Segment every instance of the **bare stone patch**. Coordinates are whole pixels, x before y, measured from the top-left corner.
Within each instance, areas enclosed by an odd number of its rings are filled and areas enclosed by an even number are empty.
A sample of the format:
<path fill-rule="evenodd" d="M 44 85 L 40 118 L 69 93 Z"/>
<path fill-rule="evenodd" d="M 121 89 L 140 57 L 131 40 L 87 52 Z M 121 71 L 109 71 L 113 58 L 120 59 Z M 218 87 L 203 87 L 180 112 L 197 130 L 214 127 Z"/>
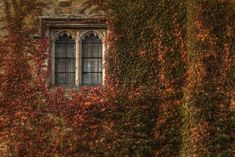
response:
<path fill-rule="evenodd" d="M 59 2 L 59 6 L 62 7 L 70 7 L 72 5 L 72 1 L 70 0 L 60 0 Z"/>

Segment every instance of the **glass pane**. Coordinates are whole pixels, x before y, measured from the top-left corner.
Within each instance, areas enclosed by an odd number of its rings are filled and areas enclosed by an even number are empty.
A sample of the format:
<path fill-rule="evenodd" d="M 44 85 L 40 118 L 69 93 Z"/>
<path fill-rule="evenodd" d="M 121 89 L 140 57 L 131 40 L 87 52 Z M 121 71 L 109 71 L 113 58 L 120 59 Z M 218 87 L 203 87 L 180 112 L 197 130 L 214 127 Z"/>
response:
<path fill-rule="evenodd" d="M 65 72 L 66 69 L 64 68 L 66 67 L 65 64 L 65 59 L 56 59 L 55 62 L 55 71 L 58 72 Z"/>
<path fill-rule="evenodd" d="M 101 57 L 102 57 L 102 44 L 98 44 L 98 56 Z"/>
<path fill-rule="evenodd" d="M 93 84 L 100 84 L 101 83 L 100 80 L 100 73 L 93 73 Z"/>
<path fill-rule="evenodd" d="M 90 36 L 85 38 L 82 42 L 82 83 L 86 85 L 96 85 L 101 83 L 102 79 L 102 41 L 97 37 L 93 35 L 95 34 L 91 34 Z"/>
<path fill-rule="evenodd" d="M 93 83 L 94 81 L 94 73 L 89 73 L 88 76 L 89 76 L 89 80 L 88 84 L 91 85 L 95 84 Z"/>
<path fill-rule="evenodd" d="M 84 52 L 87 53 L 87 57 L 92 57 L 91 53 L 92 53 L 91 45 L 89 44 L 87 44 L 87 50 Z"/>
<path fill-rule="evenodd" d="M 83 72 L 102 72 L 102 59 L 83 59 Z"/>
<path fill-rule="evenodd" d="M 92 47 L 92 57 L 99 57 L 99 45 L 97 44 L 93 44 L 91 45 Z"/>
<path fill-rule="evenodd" d="M 56 76 L 57 76 L 56 79 L 56 84 L 61 85 L 65 85 L 66 81 L 65 77 L 66 79 L 65 74 L 66 73 L 57 73 Z"/>
<path fill-rule="evenodd" d="M 65 45 L 63 44 L 56 44 L 55 47 L 56 47 L 55 52 L 55 57 L 65 57 Z"/>
<path fill-rule="evenodd" d="M 87 57 L 87 51 L 86 53 L 87 49 L 87 44 L 83 44 L 82 47 L 82 57 Z"/>
<path fill-rule="evenodd" d="M 90 36 L 85 38 L 82 43 L 82 52 L 83 50 L 82 55 L 84 57 L 102 57 L 102 52 L 101 54 L 102 48 L 102 42 L 97 36 L 96 38 L 93 34 L 91 35 Z"/>
<path fill-rule="evenodd" d="M 90 82 L 89 75 L 88 73 L 83 73 L 82 77 L 82 81 L 85 86 L 86 84 L 87 86 L 88 82 Z"/>
<path fill-rule="evenodd" d="M 84 73 L 82 76 L 82 81 L 84 85 L 97 85 L 102 83 L 102 74 L 100 73 Z"/>
<path fill-rule="evenodd" d="M 74 85 L 75 83 L 75 73 L 67 73 L 67 81 L 68 85 Z"/>
<path fill-rule="evenodd" d="M 88 70 L 88 66 L 89 66 L 87 62 L 87 59 L 83 59 L 82 62 L 82 72 L 87 72 Z"/>
<path fill-rule="evenodd" d="M 101 84 L 102 82 L 102 73 L 99 73 L 99 77 L 98 75 L 99 79 L 99 82 L 97 83 Z"/>
<path fill-rule="evenodd" d="M 102 79 L 102 74 L 100 73 L 96 73 L 96 84 L 101 84 L 102 82 L 101 83 Z"/>
<path fill-rule="evenodd" d="M 84 59 L 83 62 L 83 72 L 91 72 L 91 68 L 92 64 L 91 59 Z"/>
<path fill-rule="evenodd" d="M 99 59 L 98 62 L 98 71 L 101 72 L 102 72 L 102 66 L 103 62 L 102 64 L 102 59 Z"/>
<path fill-rule="evenodd" d="M 66 59 L 66 72 L 75 72 L 75 59 Z"/>
<path fill-rule="evenodd" d="M 56 40 L 55 45 L 55 84 L 60 85 L 74 85 L 75 83 L 75 42 L 72 38 L 72 37 L 67 35 L 67 34 L 62 35 L 64 36 L 60 36 L 58 40 Z"/>
<path fill-rule="evenodd" d="M 98 84 L 99 82 L 98 77 L 99 79 L 98 75 L 100 74 L 96 73 L 93 73 L 93 84 Z"/>
<path fill-rule="evenodd" d="M 102 45 L 100 44 L 83 44 L 83 57 L 102 57 Z"/>
<path fill-rule="evenodd" d="M 66 57 L 71 58 L 75 58 L 75 45 L 73 44 L 67 44 L 66 47 Z"/>
<path fill-rule="evenodd" d="M 99 60 L 97 59 L 93 59 L 93 63 L 91 67 L 91 72 L 99 72 Z"/>

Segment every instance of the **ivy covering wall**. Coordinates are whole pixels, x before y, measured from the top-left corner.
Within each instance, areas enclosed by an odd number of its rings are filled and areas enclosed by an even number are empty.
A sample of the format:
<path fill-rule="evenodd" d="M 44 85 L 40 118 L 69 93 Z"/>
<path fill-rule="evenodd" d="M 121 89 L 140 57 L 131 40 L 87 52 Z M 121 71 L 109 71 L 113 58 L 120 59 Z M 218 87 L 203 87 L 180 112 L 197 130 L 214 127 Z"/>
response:
<path fill-rule="evenodd" d="M 234 150 L 233 144 L 234 136 L 232 133 L 234 129 L 234 106 L 232 106 L 235 85 L 234 50 L 234 3 L 230 1 L 199 1 L 195 0 L 181 1 L 150 1 L 146 0 L 138 1 L 129 1 L 99 1 L 101 8 L 105 10 L 110 18 L 110 29 L 111 31 L 110 40 L 111 47 L 107 57 L 111 88 L 115 88 L 114 90 L 118 96 L 123 97 L 127 102 L 131 99 L 137 100 L 146 98 L 151 102 L 145 101 L 141 105 L 152 109 L 153 116 L 149 117 L 154 123 L 149 128 L 145 127 L 149 132 L 148 136 L 151 143 L 136 147 L 137 155 L 131 146 L 129 150 L 133 156 L 148 156 L 146 152 L 137 152 L 141 150 L 149 150 L 150 154 L 156 156 L 234 156 Z M 122 114 L 123 118 L 132 115 L 130 110 L 135 111 L 133 103 L 130 106 L 127 104 L 123 107 L 130 111 L 126 114 Z M 130 133 L 146 135 L 146 132 L 140 133 L 141 129 L 136 129 L 139 131 Z M 143 109 L 136 117 L 140 117 L 146 114 Z M 133 140 L 137 143 L 144 140 L 138 137 Z M 127 130 L 125 139 L 129 139 L 129 130 Z M 122 100 L 118 106 L 123 106 L 124 102 Z M 127 124 L 133 122 L 130 118 Z M 141 122 L 148 124 L 142 118 Z M 130 145 L 135 147 L 135 142 Z"/>
<path fill-rule="evenodd" d="M 4 1 L 3 17 L 8 34 L 5 39 L 0 41 L 1 68 L 0 75 L 0 147 L 0 156 L 69 156 L 146 157 L 150 156 L 169 157 L 209 157 L 213 156 L 224 157 L 232 157 L 235 153 L 235 127 L 234 97 L 235 93 L 235 53 L 234 49 L 235 29 L 235 5 L 232 1 L 198 0 L 179 0 L 175 1 L 161 0 L 143 0 L 139 1 L 129 0 L 106 0 L 88 1 L 85 7 L 96 6 L 96 10 L 102 10 L 107 16 L 109 33 L 107 41 L 109 48 L 106 54 L 106 86 L 67 91 L 60 87 L 51 89 L 46 86 L 48 71 L 43 68 L 44 62 L 48 57 L 46 53 L 48 41 L 43 37 L 38 41 L 33 41 L 29 34 L 36 32 L 34 28 L 28 26 L 34 24 L 33 17 L 40 14 L 41 9 L 47 5 L 41 1 L 30 3 L 23 1 Z"/>
<path fill-rule="evenodd" d="M 188 64 L 188 73 L 187 84 L 185 87 L 185 92 L 183 110 L 184 116 L 183 141 L 184 145 L 183 150 L 185 152 L 184 156 L 189 156 L 193 154 L 200 156 L 234 156 L 234 151 L 231 146 L 233 145 L 234 135 L 231 136 L 231 132 L 234 127 L 234 122 L 232 122 L 233 106 L 231 106 L 232 98 L 232 94 L 234 94 L 235 81 L 234 54 L 234 4 L 227 2 L 218 2 L 210 1 L 201 3 L 199 0 L 188 4 L 188 39 L 189 41 L 187 47 L 190 61 Z"/>

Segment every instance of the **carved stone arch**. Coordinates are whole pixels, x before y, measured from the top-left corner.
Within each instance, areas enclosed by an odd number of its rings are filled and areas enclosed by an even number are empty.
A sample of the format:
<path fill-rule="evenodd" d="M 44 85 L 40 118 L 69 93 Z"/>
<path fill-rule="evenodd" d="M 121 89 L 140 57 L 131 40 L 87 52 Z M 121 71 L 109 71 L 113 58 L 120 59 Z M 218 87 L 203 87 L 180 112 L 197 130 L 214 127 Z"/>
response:
<path fill-rule="evenodd" d="M 63 30 L 61 31 L 56 32 L 53 36 L 53 41 L 55 41 L 59 39 L 59 37 L 61 37 L 66 34 L 67 35 L 73 39 L 74 41 L 76 36 L 74 32 L 67 30 Z"/>
<path fill-rule="evenodd" d="M 104 34 L 100 33 L 102 32 L 91 30 L 93 31 L 88 30 L 90 31 L 85 31 L 80 34 L 80 43 L 87 37 L 88 37 L 92 34 L 93 34 L 97 37 L 102 41 L 103 44 L 104 40 Z"/>

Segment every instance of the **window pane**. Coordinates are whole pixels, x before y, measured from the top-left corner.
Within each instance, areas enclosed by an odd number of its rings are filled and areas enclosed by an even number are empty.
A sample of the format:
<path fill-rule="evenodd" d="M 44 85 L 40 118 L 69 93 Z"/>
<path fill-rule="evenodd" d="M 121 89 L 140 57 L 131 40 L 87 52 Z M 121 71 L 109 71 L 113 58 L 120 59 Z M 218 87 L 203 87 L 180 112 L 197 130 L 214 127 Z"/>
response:
<path fill-rule="evenodd" d="M 66 80 L 65 73 L 57 73 L 56 82 L 56 84 L 61 85 L 65 85 L 66 84 Z"/>
<path fill-rule="evenodd" d="M 67 73 L 67 84 L 70 85 L 74 85 L 75 83 L 75 73 Z"/>
<path fill-rule="evenodd" d="M 93 59 L 84 59 L 83 62 L 83 71 L 86 72 L 91 72 L 91 68 L 92 64 L 93 64 L 91 60 Z"/>
<path fill-rule="evenodd" d="M 87 53 L 87 57 L 91 57 L 91 51 L 92 53 L 91 46 L 90 44 L 87 44 L 87 50 L 86 48 L 85 53 Z"/>
<path fill-rule="evenodd" d="M 60 38 L 55 42 L 55 84 L 58 85 L 64 85 L 68 86 L 76 84 L 75 83 L 75 41 L 70 37 L 66 34 L 65 33 L 62 37 L 58 37 Z"/>
<path fill-rule="evenodd" d="M 86 85 L 90 82 L 89 75 L 88 73 L 83 73 L 82 76 L 82 81 L 84 85 Z"/>
<path fill-rule="evenodd" d="M 95 71 L 100 72 L 102 72 L 102 59 L 97 59 L 96 62 L 96 67 Z"/>
<path fill-rule="evenodd" d="M 56 72 L 65 72 L 66 69 L 64 68 L 66 67 L 65 64 L 65 59 L 56 59 L 55 61 L 56 65 L 55 63 L 56 67 L 55 65 L 56 69 L 55 68 Z"/>
<path fill-rule="evenodd" d="M 74 58 L 75 56 L 75 45 L 73 44 L 67 44 L 66 47 L 66 57 L 69 58 Z"/>
<path fill-rule="evenodd" d="M 102 57 L 102 44 L 98 44 L 98 52 L 99 50 L 98 56 Z"/>
<path fill-rule="evenodd" d="M 55 57 L 65 57 L 65 45 L 63 44 L 56 44 L 55 55 Z"/>
<path fill-rule="evenodd" d="M 92 46 L 92 57 L 100 57 L 99 54 L 99 44 L 94 44 L 90 45 Z"/>
<path fill-rule="evenodd" d="M 82 84 L 89 85 L 94 85 L 101 84 L 102 78 L 102 41 L 97 37 L 93 35 L 95 34 L 91 34 L 90 36 L 85 38 L 82 42 Z"/>
<path fill-rule="evenodd" d="M 75 72 L 75 59 L 66 59 L 66 72 Z"/>
<path fill-rule="evenodd" d="M 86 53 L 87 49 L 87 44 L 83 44 L 82 47 L 82 55 L 83 57 L 87 57 L 87 51 Z"/>
<path fill-rule="evenodd" d="M 82 77 L 82 81 L 84 85 L 95 85 L 103 83 L 102 82 L 102 74 L 100 73 L 83 73 Z"/>
<path fill-rule="evenodd" d="M 101 84 L 103 79 L 102 78 L 102 73 L 99 73 L 99 83 Z"/>
<path fill-rule="evenodd" d="M 102 59 L 83 59 L 83 72 L 102 72 Z"/>
<path fill-rule="evenodd" d="M 99 84 L 99 74 L 97 73 L 93 73 L 93 84 Z"/>
<path fill-rule="evenodd" d="M 83 61 L 82 70 L 84 72 L 88 72 L 90 70 L 90 66 L 89 61 L 88 59 L 83 59 L 82 63 Z"/>

